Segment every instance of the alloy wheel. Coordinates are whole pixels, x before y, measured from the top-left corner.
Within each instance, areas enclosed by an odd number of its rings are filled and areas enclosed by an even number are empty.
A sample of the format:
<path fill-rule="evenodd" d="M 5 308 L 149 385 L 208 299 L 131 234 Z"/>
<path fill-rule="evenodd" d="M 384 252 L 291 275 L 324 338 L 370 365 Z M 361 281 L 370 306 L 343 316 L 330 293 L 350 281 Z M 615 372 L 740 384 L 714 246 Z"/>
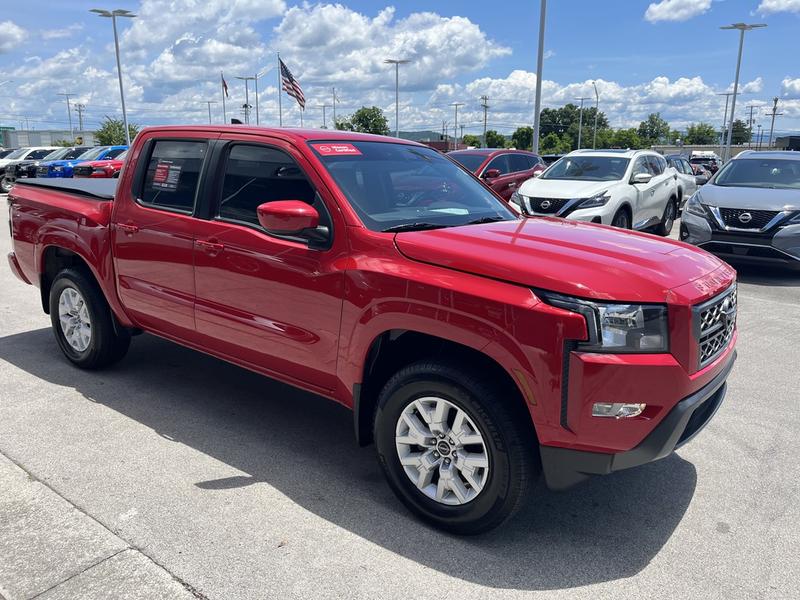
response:
<path fill-rule="evenodd" d="M 90 344 L 92 335 L 91 322 L 87 304 L 79 291 L 72 287 L 66 287 L 61 292 L 58 303 L 58 313 L 60 326 L 65 339 L 71 348 L 78 352 L 85 352 Z"/>

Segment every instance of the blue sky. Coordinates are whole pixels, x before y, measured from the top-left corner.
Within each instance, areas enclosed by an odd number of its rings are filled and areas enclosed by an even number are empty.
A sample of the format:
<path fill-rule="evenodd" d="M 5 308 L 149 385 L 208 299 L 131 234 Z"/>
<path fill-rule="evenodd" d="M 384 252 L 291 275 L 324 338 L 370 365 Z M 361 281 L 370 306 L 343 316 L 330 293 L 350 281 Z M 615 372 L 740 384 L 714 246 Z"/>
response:
<path fill-rule="evenodd" d="M 532 121 L 539 5 L 535 0 L 498 2 L 406 1 L 393 5 L 359 0 L 315 4 L 276 0 L 118 0 L 114 6 L 137 12 L 138 19 L 119 21 L 129 119 L 141 124 L 208 121 L 206 100 L 212 100 L 212 119 L 222 121 L 218 73 L 223 70 L 229 83 L 228 117 L 235 116 L 244 99 L 244 86 L 233 78 L 275 65 L 274 51 L 278 49 L 306 92 L 305 125 L 321 125 L 322 112 L 318 105 L 332 103 L 331 86 L 337 87 L 339 114 L 349 113 L 363 104 L 382 106 L 394 125 L 394 72 L 381 62 L 384 57 L 409 57 L 413 62 L 401 68 L 401 128 L 407 130 L 453 126 L 452 102 L 464 102 L 459 118 L 468 133 L 482 129 L 479 96 L 489 94 L 489 126 L 505 133 Z M 580 96 L 593 96 L 592 81 L 598 82 L 601 108 L 615 127 L 634 126 L 650 112 L 660 112 L 678 129 L 698 120 L 721 124 L 724 99 L 716 95 L 733 84 L 738 33 L 719 30 L 720 25 L 739 21 L 768 23 L 768 29 L 747 34 L 741 80 L 745 92 L 740 98 L 736 116 L 745 117 L 746 106 L 754 105 L 759 121 L 769 126 L 765 111 L 773 96 L 781 97 L 778 130 L 800 129 L 800 67 L 792 50 L 800 27 L 800 0 L 549 0 L 543 92 L 544 106 L 559 106 Z M 0 81 L 12 80 L 0 87 L 0 125 L 19 126 L 26 119 L 38 129 L 66 126 L 66 107 L 58 92 L 70 92 L 84 106 L 87 125 L 94 128 L 104 115 L 120 113 L 110 22 L 88 13 L 95 1 L 52 2 L 28 0 L 23 11 L 4 11 L 0 21 Z M 270 124 L 278 122 L 275 69 L 263 76 L 259 97 L 261 121 Z M 284 96 L 284 124 L 299 125 L 300 113 L 292 99 Z"/>

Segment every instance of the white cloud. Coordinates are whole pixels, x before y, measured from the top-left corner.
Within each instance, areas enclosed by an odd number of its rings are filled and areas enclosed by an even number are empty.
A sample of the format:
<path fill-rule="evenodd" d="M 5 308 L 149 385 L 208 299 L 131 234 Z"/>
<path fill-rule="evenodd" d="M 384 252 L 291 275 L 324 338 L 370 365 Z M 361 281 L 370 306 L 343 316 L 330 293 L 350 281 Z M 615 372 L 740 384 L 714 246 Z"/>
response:
<path fill-rule="evenodd" d="M 800 98 L 800 78 L 795 78 L 785 77 L 782 82 L 782 94 L 786 97 L 796 98 Z"/>
<path fill-rule="evenodd" d="M 649 22 L 654 23 L 664 21 L 684 21 L 707 12 L 711 8 L 712 0 L 662 0 L 659 2 L 650 4 L 646 10 L 644 18 Z M 778 1 L 776 0 L 764 0 L 767 1 Z"/>
<path fill-rule="evenodd" d="M 27 36 L 27 32 L 12 21 L 4 21 L 0 23 L 0 54 L 8 52 L 16 48 Z"/>
<path fill-rule="evenodd" d="M 759 75 L 756 79 L 746 83 L 741 87 L 741 93 L 758 93 L 762 92 L 763 88 L 763 79 Z"/>
<path fill-rule="evenodd" d="M 71 37 L 76 33 L 83 30 L 83 24 L 75 23 L 66 27 L 57 29 L 45 30 L 41 31 L 39 35 L 42 39 L 47 40 L 67 38 Z"/>
<path fill-rule="evenodd" d="M 762 0 L 755 12 L 762 14 L 768 14 L 782 12 L 800 12 L 800 0 Z"/>

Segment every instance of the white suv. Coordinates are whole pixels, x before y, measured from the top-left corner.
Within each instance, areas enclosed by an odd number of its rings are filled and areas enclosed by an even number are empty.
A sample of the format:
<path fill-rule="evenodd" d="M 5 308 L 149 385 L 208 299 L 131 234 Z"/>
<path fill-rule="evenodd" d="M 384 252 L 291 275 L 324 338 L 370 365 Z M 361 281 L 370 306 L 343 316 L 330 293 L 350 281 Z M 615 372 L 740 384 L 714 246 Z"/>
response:
<path fill-rule="evenodd" d="M 527 180 L 511 198 L 511 202 L 519 206 L 528 215 L 554 216 L 640 230 L 654 228 L 656 233 L 666 236 L 670 233 L 676 216 L 678 199 L 675 169 L 668 166 L 664 157 L 653 151 L 619 150 L 577 150 L 565 156 L 550 166 L 540 177 Z"/>

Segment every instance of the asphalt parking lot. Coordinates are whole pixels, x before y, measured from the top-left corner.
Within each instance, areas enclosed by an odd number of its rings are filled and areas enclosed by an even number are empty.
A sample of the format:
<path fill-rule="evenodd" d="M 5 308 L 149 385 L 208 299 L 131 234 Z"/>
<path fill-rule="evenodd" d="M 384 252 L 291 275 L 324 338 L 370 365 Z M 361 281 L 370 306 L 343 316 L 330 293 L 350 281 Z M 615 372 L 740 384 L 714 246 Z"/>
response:
<path fill-rule="evenodd" d="M 729 382 L 728 396 L 712 423 L 693 442 L 663 461 L 589 482 L 569 492 L 557 494 L 540 487 L 523 512 L 501 529 L 477 538 L 453 538 L 420 524 L 403 509 L 384 482 L 372 450 L 355 446 L 350 413 L 329 402 L 146 334 L 135 339 L 128 357 L 112 369 L 91 374 L 71 367 L 57 349 L 35 290 L 18 282 L 3 264 L 0 277 L 0 598 L 203 598 L 216 599 L 273 598 L 796 598 L 800 584 L 800 445 L 797 441 L 800 428 L 800 274 L 760 269 L 740 270 L 739 358 Z M 8 227 L 0 227 L 0 252 L 9 252 Z"/>

